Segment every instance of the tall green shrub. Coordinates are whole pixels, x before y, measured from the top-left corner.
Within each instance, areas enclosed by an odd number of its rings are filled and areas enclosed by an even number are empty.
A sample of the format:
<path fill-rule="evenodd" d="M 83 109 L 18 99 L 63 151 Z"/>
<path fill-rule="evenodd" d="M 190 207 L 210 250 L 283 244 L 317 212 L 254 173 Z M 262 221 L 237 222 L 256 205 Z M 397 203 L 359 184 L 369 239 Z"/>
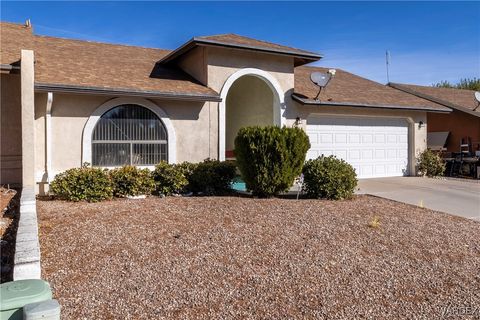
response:
<path fill-rule="evenodd" d="M 154 181 L 150 170 L 146 169 L 140 169 L 134 166 L 129 165 L 114 169 L 109 172 L 109 173 L 113 183 L 113 191 L 115 196 L 120 197 L 132 196 L 145 195 L 151 194 L 155 187 Z"/>
<path fill-rule="evenodd" d="M 303 168 L 304 181 L 303 188 L 309 197 L 316 198 L 324 198 L 337 200 L 349 198 L 353 196 L 355 188 L 357 184 L 356 173 L 352 166 L 343 160 L 332 156 L 327 157 L 323 156 L 316 159 L 307 161 Z"/>
<path fill-rule="evenodd" d="M 53 193 L 58 198 L 70 201 L 82 201 L 95 202 L 112 198 L 113 194 L 113 185 L 108 173 L 107 170 L 86 166 L 70 169 L 55 176 L 54 180 L 51 182 L 49 192 Z"/>
<path fill-rule="evenodd" d="M 206 159 L 203 162 L 196 164 L 194 169 L 193 169 L 189 178 L 189 186 L 193 192 L 202 193 L 209 195 L 222 195 L 231 191 L 231 184 L 236 174 L 236 167 L 234 163 L 227 161 L 222 161 Z"/>
<path fill-rule="evenodd" d="M 267 197 L 276 195 L 289 189 L 293 184 L 295 178 L 300 175 L 305 158 L 310 145 L 307 135 L 302 129 L 272 126 L 262 127 L 255 126 L 240 129 L 235 140 L 235 152 L 237 163 L 244 181 L 248 190 L 251 190 L 253 195 L 261 197 Z"/>
<path fill-rule="evenodd" d="M 418 171 L 421 175 L 425 175 L 429 177 L 443 176 L 445 171 L 445 163 L 440 154 L 429 149 L 427 149 L 420 154 L 417 160 Z"/>

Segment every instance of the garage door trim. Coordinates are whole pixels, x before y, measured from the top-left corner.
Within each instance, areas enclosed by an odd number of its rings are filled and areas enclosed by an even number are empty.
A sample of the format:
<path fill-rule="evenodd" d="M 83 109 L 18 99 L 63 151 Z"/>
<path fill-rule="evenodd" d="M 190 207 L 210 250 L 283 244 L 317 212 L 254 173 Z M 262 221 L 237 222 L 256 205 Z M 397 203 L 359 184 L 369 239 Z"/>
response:
<path fill-rule="evenodd" d="M 414 120 L 410 117 L 404 116 L 372 115 L 361 115 L 326 113 L 311 113 L 306 117 L 305 121 L 305 125 L 304 129 L 307 130 L 309 124 L 309 120 L 313 118 L 318 118 L 322 119 L 329 118 L 355 118 L 370 119 L 379 120 L 383 119 L 390 120 L 403 120 L 407 122 L 408 136 L 407 138 L 408 142 L 408 149 L 407 147 L 408 157 L 407 170 L 406 174 L 411 175 L 415 173 L 415 154 L 414 150 L 415 142 L 415 132 L 414 128 L 415 124 Z"/>

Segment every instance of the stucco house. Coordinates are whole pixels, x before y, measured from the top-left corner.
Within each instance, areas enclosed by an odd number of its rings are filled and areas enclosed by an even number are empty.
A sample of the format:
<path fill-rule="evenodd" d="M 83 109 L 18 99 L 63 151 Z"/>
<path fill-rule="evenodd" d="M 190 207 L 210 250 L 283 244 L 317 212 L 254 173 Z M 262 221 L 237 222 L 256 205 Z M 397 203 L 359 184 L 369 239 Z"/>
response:
<path fill-rule="evenodd" d="M 310 73 L 326 69 L 304 66 L 323 58 L 320 54 L 231 34 L 193 38 L 173 51 L 66 39 L 35 35 L 30 26 L 8 23 L 1 23 L 1 183 L 17 183 L 37 188 L 37 192 L 44 192 L 55 174 L 87 162 L 95 166 L 112 167 L 127 164 L 150 167 L 162 160 L 170 162 L 199 161 L 210 158 L 223 160 L 233 154 L 233 140 L 239 128 L 249 125 L 301 126 L 308 133 L 312 146 L 308 153 L 309 158 L 332 154 L 344 158 L 354 166 L 360 178 L 407 175 L 415 173 L 415 155 L 426 148 L 427 113 L 449 113 L 450 108 L 340 70 L 316 100 L 318 89 L 310 80 Z"/>
<path fill-rule="evenodd" d="M 438 148 L 438 143 L 443 143 L 446 151 L 451 152 L 460 152 L 462 141 L 465 142 L 469 141 L 471 152 L 480 151 L 480 103 L 475 97 L 475 91 L 462 89 L 432 87 L 407 84 L 389 83 L 389 86 L 405 92 L 450 108 L 454 110 L 449 114 L 431 113 L 427 113 L 428 133 L 432 140 L 426 142 L 433 148 Z M 437 133 L 445 133 L 438 136 Z M 443 140 L 438 140 L 441 136 Z"/>

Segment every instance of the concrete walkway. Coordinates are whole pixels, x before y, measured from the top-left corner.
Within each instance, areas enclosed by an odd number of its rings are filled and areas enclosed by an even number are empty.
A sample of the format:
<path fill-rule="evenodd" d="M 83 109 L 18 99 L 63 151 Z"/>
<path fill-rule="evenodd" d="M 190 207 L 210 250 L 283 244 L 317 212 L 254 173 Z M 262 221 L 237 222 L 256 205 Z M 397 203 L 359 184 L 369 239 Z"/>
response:
<path fill-rule="evenodd" d="M 475 220 L 480 222 L 480 180 L 439 179 L 415 177 L 393 177 L 387 178 L 365 179 L 359 180 L 359 189 L 356 194 L 369 194 L 380 197 L 398 201 L 452 214 Z"/>

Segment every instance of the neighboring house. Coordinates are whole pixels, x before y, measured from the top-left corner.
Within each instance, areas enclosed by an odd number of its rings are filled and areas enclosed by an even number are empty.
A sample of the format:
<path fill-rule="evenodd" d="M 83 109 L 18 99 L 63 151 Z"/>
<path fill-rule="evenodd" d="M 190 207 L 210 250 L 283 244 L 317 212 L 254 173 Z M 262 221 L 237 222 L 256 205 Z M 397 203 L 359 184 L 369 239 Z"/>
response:
<path fill-rule="evenodd" d="M 480 150 L 480 104 L 475 97 L 475 91 L 461 89 L 433 87 L 405 84 L 391 83 L 388 85 L 402 91 L 453 109 L 452 113 L 448 114 L 427 113 L 427 119 L 428 125 L 427 130 L 430 137 L 435 138 L 436 133 L 444 132 L 446 139 L 445 149 L 450 152 L 460 152 L 460 146 L 462 139 L 468 138 L 471 142 L 471 152 Z M 432 141 L 432 147 L 438 147 L 434 141 Z"/>
<path fill-rule="evenodd" d="M 34 35 L 30 27 L 9 23 L 1 23 L 1 100 L 2 106 L 1 183 L 21 183 L 25 186 L 37 185 L 41 193 L 57 173 L 87 162 L 95 166 L 112 167 L 128 164 L 150 167 L 163 160 L 173 163 L 185 161 L 199 162 L 206 158 L 223 160 L 233 153 L 233 141 L 239 128 L 250 125 L 298 125 L 308 133 L 312 146 L 308 154 L 309 158 L 332 153 L 352 163 L 361 178 L 415 174 L 415 155 L 426 148 L 426 132 L 427 112 L 451 112 L 448 108 L 340 70 L 319 97 L 315 100 L 318 89 L 309 79 L 311 72 L 325 69 L 302 66 L 322 58 L 319 54 L 231 34 L 194 38 L 173 51 L 65 39 Z"/>

